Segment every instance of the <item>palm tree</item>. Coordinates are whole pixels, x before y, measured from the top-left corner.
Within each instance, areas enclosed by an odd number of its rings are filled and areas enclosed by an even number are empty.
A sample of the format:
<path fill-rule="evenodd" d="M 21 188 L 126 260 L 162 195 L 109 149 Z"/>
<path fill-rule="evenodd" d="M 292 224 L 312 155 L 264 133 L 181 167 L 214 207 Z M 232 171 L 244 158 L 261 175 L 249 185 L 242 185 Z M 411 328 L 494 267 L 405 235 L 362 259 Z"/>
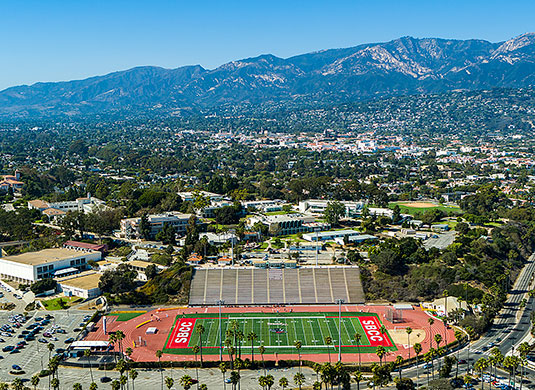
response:
<path fill-rule="evenodd" d="M 96 390 L 98 389 L 98 385 L 94 382 L 92 382 L 89 387 L 89 390 Z"/>
<path fill-rule="evenodd" d="M 115 332 L 115 337 L 117 341 L 119 344 L 119 351 L 122 357 L 123 355 L 122 345 L 122 341 L 125 337 L 125 334 L 120 330 L 119 330 Z"/>
<path fill-rule="evenodd" d="M 488 366 L 488 362 L 485 358 L 481 357 L 483 358 L 478 359 L 474 365 L 474 369 L 480 373 L 481 379 L 481 390 L 483 390 L 484 383 L 483 376 L 483 375 L 486 370 Z"/>
<path fill-rule="evenodd" d="M 24 384 L 20 378 L 15 378 L 12 383 L 12 386 L 14 390 L 23 390 L 24 388 Z"/>
<path fill-rule="evenodd" d="M 121 385 L 119 381 L 117 380 L 115 380 L 111 382 L 111 386 L 112 390 L 119 390 Z"/>
<path fill-rule="evenodd" d="M 0 390 L 8 390 L 9 386 L 7 383 L 0 383 Z"/>
<path fill-rule="evenodd" d="M 285 377 L 281 377 L 279 380 L 279 386 L 281 386 L 283 390 L 287 387 L 289 383 L 288 382 L 287 378 Z"/>
<path fill-rule="evenodd" d="M 398 355 L 395 360 L 395 365 L 398 366 L 399 372 L 399 379 L 401 379 L 402 368 L 401 367 L 404 361 L 401 355 Z"/>
<path fill-rule="evenodd" d="M 424 360 L 427 364 L 428 363 L 432 361 L 432 356 L 431 352 L 428 352 L 424 354 Z M 429 389 L 429 370 L 428 368 L 426 372 L 427 374 L 427 386 Z"/>
<path fill-rule="evenodd" d="M 59 388 L 60 382 L 59 384 L 59 379 L 57 378 L 53 378 L 51 381 L 51 385 L 54 390 L 58 390 Z"/>
<path fill-rule="evenodd" d="M 357 333 L 354 335 L 354 339 L 357 345 L 358 352 L 359 364 L 359 371 L 361 368 L 361 359 L 360 348 L 360 344 L 362 337 L 363 336 L 359 333 Z"/>
<path fill-rule="evenodd" d="M 326 336 L 328 337 L 325 337 L 325 343 L 327 346 L 329 359 L 329 363 L 331 363 L 330 346 L 332 343 L 332 338 L 330 336 Z"/>
<path fill-rule="evenodd" d="M 121 374 L 119 379 L 121 386 L 122 389 L 124 389 L 124 386 L 127 385 L 128 379 L 125 375 Z"/>
<path fill-rule="evenodd" d="M 253 331 L 251 331 L 247 336 L 247 340 L 250 341 L 251 345 L 251 360 L 254 367 L 254 341 L 258 338 L 257 334 Z"/>
<path fill-rule="evenodd" d="M 194 345 L 192 349 L 193 352 L 195 356 L 195 361 L 197 364 L 197 354 L 199 353 L 200 349 L 199 345 Z M 198 382 L 198 368 L 196 363 L 195 367 L 196 371 L 196 378 Z"/>
<path fill-rule="evenodd" d="M 34 390 L 36 389 L 40 381 L 39 375 L 35 374 L 37 375 L 33 375 L 31 379 L 31 384 L 34 388 Z"/>
<path fill-rule="evenodd" d="M 357 390 L 360 390 L 360 382 L 364 379 L 361 371 L 356 371 L 354 375 L 354 378 L 357 383 Z"/>
<path fill-rule="evenodd" d="M 263 366 L 264 375 L 266 375 L 265 363 L 264 359 L 265 347 L 264 345 L 260 345 L 259 348 L 259 352 L 261 355 L 262 362 Z"/>
<path fill-rule="evenodd" d="M 241 330 L 237 330 L 235 333 L 236 335 L 236 339 L 238 343 L 237 346 L 238 351 L 238 355 L 241 359 L 241 352 L 242 342 L 245 338 L 245 336 Z"/>
<path fill-rule="evenodd" d="M 322 383 L 318 381 L 317 381 L 313 383 L 312 390 L 321 390 L 322 386 Z"/>
<path fill-rule="evenodd" d="M 419 355 L 422 351 L 422 345 L 419 343 L 415 343 L 413 347 L 417 357 L 416 365 L 417 373 L 417 379 L 419 379 L 418 365 L 419 363 Z"/>
<path fill-rule="evenodd" d="M 434 320 L 431 316 L 429 319 L 428 317 L 429 329 L 430 330 L 429 334 L 432 335 L 432 327 L 434 323 Z M 432 337 L 430 337 L 430 349 L 432 346 Z"/>
<path fill-rule="evenodd" d="M 156 357 L 158 358 L 159 368 L 161 375 L 161 390 L 163 390 L 163 373 L 161 365 L 161 358 L 163 354 L 164 353 L 160 350 L 157 350 L 155 353 Z"/>
<path fill-rule="evenodd" d="M 454 334 L 457 341 L 459 345 L 458 347 L 457 356 L 456 372 L 455 377 L 457 380 L 458 376 L 459 358 L 460 346 L 461 342 L 464 337 L 464 335 L 460 330 L 456 330 Z"/>
<path fill-rule="evenodd" d="M 208 389 L 206 384 L 201 384 L 199 390 L 208 390 Z"/>
<path fill-rule="evenodd" d="M 445 315 L 444 324 L 446 327 L 447 329 L 448 312 L 447 307 L 447 303 L 449 294 L 448 290 L 444 290 L 442 294 L 445 300 Z M 445 333 L 445 344 L 447 350 L 447 330 Z"/>
<path fill-rule="evenodd" d="M 73 386 L 73 390 L 82 390 L 82 385 L 79 383 L 74 383 Z"/>
<path fill-rule="evenodd" d="M 380 346 L 376 347 L 376 354 L 380 360 L 380 364 L 382 367 L 382 359 L 386 354 L 386 350 L 383 346 Z"/>
<path fill-rule="evenodd" d="M 410 335 L 412 332 L 413 331 L 412 328 L 408 327 L 405 330 L 407 334 L 408 338 L 408 359 L 410 360 L 411 347 L 410 342 Z"/>
<path fill-rule="evenodd" d="M 241 378 L 239 373 L 236 371 L 232 371 L 230 376 L 230 380 L 234 390 L 235 390 L 237 385 L 240 381 Z"/>
<path fill-rule="evenodd" d="M 226 390 L 225 374 L 227 370 L 226 364 L 225 362 L 221 362 L 219 365 L 219 368 L 222 374 L 223 378 L 224 387 Z"/>
<path fill-rule="evenodd" d="M 198 324 L 195 329 L 197 333 L 199 336 L 199 343 L 200 353 L 201 369 L 203 365 L 202 344 L 202 335 L 203 335 L 205 331 L 205 327 L 201 324 Z"/>
<path fill-rule="evenodd" d="M 322 368 L 321 364 L 317 363 L 314 363 L 313 366 L 313 370 L 316 374 L 316 380 L 319 381 L 319 373 L 321 372 Z"/>
<path fill-rule="evenodd" d="M 112 332 L 109 336 L 108 340 L 112 349 L 111 348 L 110 352 L 114 349 L 115 345 L 115 343 L 117 340 L 116 335 L 113 333 Z M 114 357 L 114 361 L 116 361 L 116 354 L 112 352 Z"/>
<path fill-rule="evenodd" d="M 132 384 L 133 390 L 135 389 L 135 380 L 138 376 L 138 372 L 134 369 L 130 369 L 130 370 L 129 374 L 132 381 Z"/>
<path fill-rule="evenodd" d="M 434 339 L 436 343 L 437 347 L 436 352 L 437 350 L 437 355 L 440 355 L 440 344 L 442 340 L 442 336 L 439 334 L 435 334 Z M 439 370 L 440 368 L 440 359 L 439 361 Z"/>
<path fill-rule="evenodd" d="M 299 390 L 301 390 L 303 384 L 305 379 L 304 375 L 300 372 L 299 372 L 294 375 L 294 381 L 296 385 L 298 385 Z"/>
<path fill-rule="evenodd" d="M 174 382 L 173 378 L 169 377 L 166 377 L 165 380 L 166 387 L 170 390 L 173 387 L 174 383 Z"/>
<path fill-rule="evenodd" d="M 266 376 L 265 377 L 265 383 L 268 389 L 269 390 L 270 390 L 274 383 L 274 377 L 270 374 Z"/>
<path fill-rule="evenodd" d="M 191 387 L 193 383 L 193 382 L 192 378 L 188 375 L 185 375 L 180 378 L 180 384 L 183 388 L 185 390 L 189 390 Z"/>
<path fill-rule="evenodd" d="M 298 341 L 295 341 L 294 345 L 298 352 L 299 368 L 299 372 L 301 372 L 301 357 L 300 350 L 302 346 L 302 345 L 301 341 L 297 340 Z"/>
<path fill-rule="evenodd" d="M 88 360 L 90 370 L 91 382 L 94 382 L 92 371 L 92 365 L 90 357 L 91 353 L 90 349 L 86 349 L 84 352 L 84 358 L 85 356 Z"/>

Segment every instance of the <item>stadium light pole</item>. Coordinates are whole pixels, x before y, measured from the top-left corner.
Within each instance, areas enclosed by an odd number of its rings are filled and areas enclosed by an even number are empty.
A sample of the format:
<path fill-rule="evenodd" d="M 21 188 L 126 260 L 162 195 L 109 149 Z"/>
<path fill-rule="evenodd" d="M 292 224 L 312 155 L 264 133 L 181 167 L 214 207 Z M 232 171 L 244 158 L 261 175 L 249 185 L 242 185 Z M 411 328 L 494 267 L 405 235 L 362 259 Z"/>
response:
<path fill-rule="evenodd" d="M 345 301 L 342 299 L 337 299 L 336 303 L 337 302 L 339 306 L 339 322 L 338 326 L 339 340 L 339 346 L 338 357 L 338 361 L 341 362 L 341 346 L 342 342 L 341 337 L 341 306 Z"/>
<path fill-rule="evenodd" d="M 223 344 L 222 341 L 222 323 L 221 306 L 224 305 L 225 301 L 223 300 L 219 300 L 215 302 L 219 305 L 219 328 L 220 348 L 220 361 L 222 361 Z"/>

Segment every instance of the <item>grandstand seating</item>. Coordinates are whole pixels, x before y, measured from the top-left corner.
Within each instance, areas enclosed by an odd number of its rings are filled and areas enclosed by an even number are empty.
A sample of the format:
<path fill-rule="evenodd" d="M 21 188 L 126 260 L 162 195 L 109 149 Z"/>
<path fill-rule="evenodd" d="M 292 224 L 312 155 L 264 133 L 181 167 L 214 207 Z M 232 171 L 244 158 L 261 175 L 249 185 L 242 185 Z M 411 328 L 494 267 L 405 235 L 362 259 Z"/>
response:
<path fill-rule="evenodd" d="M 360 279 L 360 273 L 358 267 L 306 267 L 295 269 L 263 269 L 239 267 L 229 267 L 227 268 L 199 268 L 195 270 L 190 289 L 189 305 L 216 305 L 218 300 L 223 299 L 226 305 L 258 305 L 301 304 L 330 304 L 335 303 L 337 299 L 342 299 L 347 303 L 364 303 L 364 295 Z"/>

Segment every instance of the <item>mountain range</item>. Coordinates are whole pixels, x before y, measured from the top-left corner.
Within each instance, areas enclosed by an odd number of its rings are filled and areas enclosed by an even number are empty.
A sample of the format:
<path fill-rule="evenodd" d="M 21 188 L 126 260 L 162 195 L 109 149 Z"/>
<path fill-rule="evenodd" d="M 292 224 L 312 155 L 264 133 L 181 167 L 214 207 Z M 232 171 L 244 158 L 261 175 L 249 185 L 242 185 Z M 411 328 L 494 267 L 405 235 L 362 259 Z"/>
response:
<path fill-rule="evenodd" d="M 524 87 L 535 85 L 535 33 L 527 33 L 504 42 L 494 43 L 482 40 L 459 40 L 403 37 L 389 42 L 365 44 L 349 48 L 327 50 L 300 55 L 284 59 L 269 54 L 231 62 L 210 70 L 197 65 L 168 69 L 150 66 L 139 67 L 81 80 L 61 82 L 43 82 L 13 87 L 0 91 L 0 119 L 28 119 L 66 116 L 71 117 L 90 115 L 151 113 L 177 116 L 185 110 L 198 110 L 231 104 L 246 104 L 277 103 L 286 101 L 336 103 L 396 95 L 440 93 L 457 90 L 476 90 L 503 87 Z"/>

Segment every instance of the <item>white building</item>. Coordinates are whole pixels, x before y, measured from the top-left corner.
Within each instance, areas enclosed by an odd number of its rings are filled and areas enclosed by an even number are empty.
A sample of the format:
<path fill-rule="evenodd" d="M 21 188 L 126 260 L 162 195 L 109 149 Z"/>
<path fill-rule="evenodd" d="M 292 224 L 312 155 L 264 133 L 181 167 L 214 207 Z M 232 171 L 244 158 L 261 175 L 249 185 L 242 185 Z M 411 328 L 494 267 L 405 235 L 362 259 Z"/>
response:
<path fill-rule="evenodd" d="M 32 283 L 38 280 L 46 278 L 61 277 L 76 274 L 88 268 L 88 260 L 97 261 L 101 259 L 101 252 L 96 251 L 82 252 L 76 250 L 64 248 L 52 248 L 34 252 L 29 252 L 11 256 L 0 257 L 0 277 L 23 283 Z"/>
<path fill-rule="evenodd" d="M 178 194 L 184 202 L 185 201 L 195 201 L 197 195 L 201 195 L 205 197 L 212 202 L 215 201 L 221 201 L 227 199 L 222 195 L 205 191 L 199 191 L 197 192 L 193 191 L 189 191 L 187 192 L 178 192 Z"/>
<path fill-rule="evenodd" d="M 170 212 L 162 214 L 147 215 L 150 226 L 150 235 L 153 239 L 164 227 L 167 224 L 175 228 L 178 235 L 184 235 L 190 218 L 193 214 L 184 214 L 176 212 Z M 129 218 L 121 220 L 120 227 L 120 236 L 123 237 L 133 239 L 141 237 L 141 217 Z"/>
<path fill-rule="evenodd" d="M 355 230 L 348 229 L 348 230 L 325 231 L 321 232 L 315 232 L 303 234 L 303 239 L 311 242 L 320 241 L 335 241 L 335 239 L 339 238 L 343 239 L 346 236 L 351 239 L 351 237 L 361 236 L 363 234 Z"/>
<path fill-rule="evenodd" d="M 283 215 L 263 215 L 253 216 L 248 218 L 248 225 L 252 226 L 259 222 L 267 226 L 271 235 L 286 235 L 309 232 L 314 230 L 313 224 L 315 219 L 310 216 L 306 216 L 299 214 L 285 214 Z M 318 229 L 322 227 L 318 227 Z"/>
<path fill-rule="evenodd" d="M 88 196 L 83 198 L 79 198 L 74 201 L 52 202 L 47 202 L 40 200 L 34 200 L 28 202 L 28 209 L 37 209 L 43 212 L 47 209 L 52 209 L 59 210 L 65 212 L 73 211 L 77 211 L 85 213 L 90 213 L 95 211 L 99 207 L 106 207 L 105 202 L 97 198 L 92 197 L 90 194 Z"/>
<path fill-rule="evenodd" d="M 94 271 L 89 271 L 82 274 L 62 278 L 58 280 L 58 285 L 65 296 L 75 296 L 88 299 L 97 297 L 101 295 L 101 291 L 98 286 L 100 280 L 101 274 Z"/>
<path fill-rule="evenodd" d="M 299 201 L 299 211 L 302 213 L 319 214 L 323 214 L 325 211 L 330 200 L 316 199 L 307 199 L 309 200 Z M 345 209 L 345 217 L 351 217 L 360 214 L 365 205 L 365 202 L 357 201 L 341 201 L 340 203 L 344 205 Z"/>

